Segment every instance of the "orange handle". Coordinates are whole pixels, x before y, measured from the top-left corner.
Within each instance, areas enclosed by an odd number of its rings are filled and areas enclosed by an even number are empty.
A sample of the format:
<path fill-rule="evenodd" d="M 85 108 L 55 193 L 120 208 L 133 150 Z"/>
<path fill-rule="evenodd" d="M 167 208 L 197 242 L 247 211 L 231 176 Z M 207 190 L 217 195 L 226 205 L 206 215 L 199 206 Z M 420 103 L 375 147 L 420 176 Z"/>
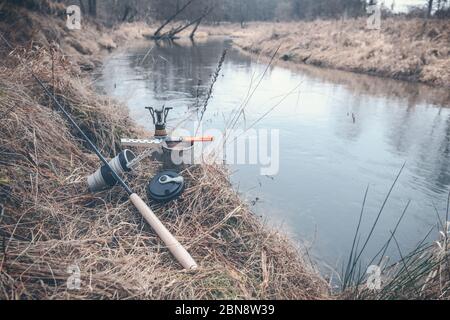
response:
<path fill-rule="evenodd" d="M 183 141 L 190 142 L 200 142 L 213 141 L 214 139 L 214 137 L 212 136 L 200 136 L 198 137 L 182 137 Z"/>

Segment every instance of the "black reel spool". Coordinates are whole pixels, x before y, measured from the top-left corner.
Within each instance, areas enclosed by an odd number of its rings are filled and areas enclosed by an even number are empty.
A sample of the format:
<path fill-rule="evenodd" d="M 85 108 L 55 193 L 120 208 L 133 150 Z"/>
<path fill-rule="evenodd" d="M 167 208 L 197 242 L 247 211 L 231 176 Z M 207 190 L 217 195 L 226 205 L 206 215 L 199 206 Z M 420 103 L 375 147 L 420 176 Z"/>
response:
<path fill-rule="evenodd" d="M 184 190 L 185 186 L 184 180 L 181 175 L 174 171 L 170 170 L 160 172 L 152 178 L 149 182 L 146 188 L 148 198 L 157 202 L 162 203 L 166 203 L 177 198 L 181 195 Z M 171 181 L 164 183 L 168 179 L 166 177 L 179 180 L 179 182 L 175 182 Z"/>

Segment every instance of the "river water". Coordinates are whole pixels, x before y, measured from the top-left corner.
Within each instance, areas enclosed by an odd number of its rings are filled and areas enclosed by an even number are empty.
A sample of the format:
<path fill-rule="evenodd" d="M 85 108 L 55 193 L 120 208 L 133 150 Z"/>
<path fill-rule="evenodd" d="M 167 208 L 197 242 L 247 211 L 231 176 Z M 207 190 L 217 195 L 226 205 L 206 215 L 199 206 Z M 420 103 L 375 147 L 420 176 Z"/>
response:
<path fill-rule="evenodd" d="M 367 235 L 391 186 L 403 164 L 406 164 L 383 210 L 372 237 L 363 255 L 363 262 L 368 261 L 387 240 L 408 201 L 410 205 L 396 233 L 396 239 L 402 251 L 407 251 L 414 247 L 437 222 L 437 214 L 444 218 L 450 179 L 450 92 L 404 82 L 311 67 L 296 67 L 286 64 L 268 65 L 268 61 L 250 57 L 232 48 L 229 39 L 215 38 L 195 43 L 183 41 L 171 44 L 142 41 L 107 58 L 96 84 L 102 91 L 126 103 L 133 119 L 150 130 L 154 128 L 145 106 L 170 106 L 174 108 L 169 115 L 169 126 L 179 126 L 181 118 L 188 120 L 180 125 L 188 127 L 198 116 L 192 106 L 200 105 L 207 94 L 210 80 L 224 49 L 228 51 L 203 118 L 204 127 L 224 129 L 233 111 L 244 103 L 245 111 L 236 127 L 247 128 L 259 119 L 252 128 L 256 130 L 279 129 L 279 170 L 273 175 L 261 175 L 260 165 L 231 165 L 233 184 L 257 214 L 263 216 L 269 224 L 282 229 L 292 237 L 309 246 L 312 254 L 334 268 L 339 267 L 349 253 L 362 205 L 365 189 L 369 186 L 361 228 L 361 243 Z M 388 253 L 394 259 L 400 255 L 394 244 Z M 438 235 L 435 231 L 430 234 L 431 240 Z"/>

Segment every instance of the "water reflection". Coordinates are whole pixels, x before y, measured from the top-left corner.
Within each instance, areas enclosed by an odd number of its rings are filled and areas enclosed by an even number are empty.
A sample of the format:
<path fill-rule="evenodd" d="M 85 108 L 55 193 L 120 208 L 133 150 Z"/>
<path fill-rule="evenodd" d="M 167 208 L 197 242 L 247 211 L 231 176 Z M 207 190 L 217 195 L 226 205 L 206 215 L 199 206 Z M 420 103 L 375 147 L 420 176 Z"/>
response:
<path fill-rule="evenodd" d="M 374 77 L 367 75 L 350 73 L 344 71 L 336 72 L 332 72 L 328 69 L 324 69 L 305 65 L 299 65 L 288 62 L 278 62 L 280 66 L 296 70 L 320 81 L 327 81 L 333 83 L 350 91 L 356 95 L 362 95 L 366 94 L 372 96 L 379 96 L 395 100 L 400 99 L 406 101 L 408 106 L 413 106 L 425 102 L 437 106 L 447 107 L 450 100 L 450 90 L 432 88 L 430 86 L 402 81 L 398 81 L 386 78 L 378 77 Z"/>
<path fill-rule="evenodd" d="M 257 61 L 231 48 L 229 41 L 218 39 L 193 44 L 180 42 L 176 44 L 143 42 L 130 49 L 107 60 L 98 85 L 108 93 L 125 101 L 129 106 L 131 116 L 139 123 L 151 129 L 150 119 L 144 107 L 166 104 L 175 108 L 169 122 L 174 126 L 187 115 L 194 115 L 191 108 L 200 102 L 208 87 L 210 78 L 224 49 L 229 50 L 205 116 L 205 126 L 223 128 L 232 111 L 239 107 L 257 84 L 257 88 L 246 106 L 245 121 L 240 121 L 238 126 L 245 127 L 277 104 L 272 113 L 257 124 L 255 128 L 280 128 L 280 171 L 274 178 L 259 176 L 259 168 L 252 166 L 234 166 L 233 182 L 244 197 L 253 202 L 257 198 L 255 210 L 290 232 L 293 237 L 314 242 L 313 251 L 332 264 L 345 256 L 349 250 L 366 186 L 370 185 L 362 231 L 368 231 L 390 186 L 402 164 L 406 161 L 406 167 L 387 205 L 365 256 L 370 257 L 386 240 L 408 200 L 412 201 L 405 219 L 399 229 L 397 239 L 405 251 L 415 245 L 437 220 L 433 203 L 443 211 L 450 182 L 449 154 L 450 130 L 449 92 L 415 84 L 304 66 L 271 66 L 260 83 L 259 78 L 266 68 L 266 60 Z M 394 250 L 388 254 L 395 257 L 399 253 Z"/>

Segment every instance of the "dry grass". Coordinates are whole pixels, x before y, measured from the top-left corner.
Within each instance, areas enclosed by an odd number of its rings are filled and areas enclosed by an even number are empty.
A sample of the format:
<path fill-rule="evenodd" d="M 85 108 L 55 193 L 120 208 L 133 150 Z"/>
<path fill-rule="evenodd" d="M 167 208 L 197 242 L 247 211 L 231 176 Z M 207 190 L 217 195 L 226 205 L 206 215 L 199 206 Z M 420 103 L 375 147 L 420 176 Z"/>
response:
<path fill-rule="evenodd" d="M 18 51 L 12 57 L 2 59 L 0 86 L 0 112 L 2 123 L 0 130 L 0 186 L 1 190 L 0 225 L 0 299 L 79 299 L 83 298 L 126 299 L 140 298 L 151 299 L 284 298 L 289 299 L 328 299 L 328 287 L 314 268 L 285 237 L 263 225 L 250 211 L 231 187 L 226 170 L 222 167 L 208 166 L 191 167 L 184 172 L 187 182 L 187 188 L 181 199 L 164 206 L 149 203 L 163 222 L 189 250 L 201 267 L 195 272 L 183 271 L 127 199 L 127 195 L 119 187 L 94 195 L 87 191 L 85 177 L 99 167 L 99 162 L 78 137 L 35 84 L 25 68 L 17 64 Z M 122 134 L 137 135 L 140 131 L 128 118 L 124 107 L 87 89 L 86 82 L 59 49 L 52 55 L 43 48 L 32 51 L 20 51 L 36 74 L 50 84 L 60 100 L 64 102 L 89 136 L 100 146 L 104 154 L 117 154 L 117 140 Z M 159 168 L 159 163 L 146 162 L 128 179 L 131 186 L 145 199 L 144 185 Z M 81 289 L 69 290 L 66 285 L 72 265 L 77 265 L 81 272 Z"/>
<path fill-rule="evenodd" d="M 449 247 L 448 242 L 448 225 L 437 241 L 433 243 L 422 242 L 410 252 L 404 253 L 399 250 L 401 257 L 399 261 L 393 264 L 381 267 L 380 288 L 374 290 L 367 287 L 368 279 L 367 275 L 358 274 L 355 283 L 343 292 L 339 294 L 339 299 L 378 300 L 448 300 L 450 299 L 450 268 L 448 258 L 448 251 Z M 394 238 L 395 244 L 399 247 Z"/>
<path fill-rule="evenodd" d="M 270 56 L 279 45 L 280 59 L 300 63 L 306 63 L 314 65 L 377 75 L 399 79 L 422 82 L 437 86 L 450 87 L 450 20 L 431 20 L 426 22 L 420 19 L 406 19 L 398 17 L 381 20 L 381 30 L 368 30 L 366 26 L 367 22 L 366 18 L 342 20 L 318 20 L 310 22 L 275 23 L 249 23 L 247 27 L 243 29 L 237 24 L 226 24 L 220 27 L 202 26 L 199 31 L 212 35 L 225 35 L 232 36 L 236 45 L 248 52 Z"/>
<path fill-rule="evenodd" d="M 143 38 L 145 34 L 150 32 L 151 28 L 147 24 L 139 22 L 121 24 L 112 29 L 107 28 L 91 19 L 85 17 L 82 21 L 82 30 L 70 30 L 66 27 L 65 14 L 65 5 L 46 0 L 48 10 L 42 9 L 35 11 L 17 5 L 5 4 L 0 13 L 0 29 L 8 38 L 11 42 L 26 45 L 35 45 L 43 47 L 58 47 L 72 63 L 73 67 L 78 67 L 84 71 L 90 71 L 100 64 L 105 53 L 118 48 L 127 46 L 130 41 Z"/>
<path fill-rule="evenodd" d="M 0 64 L 0 117 L 2 122 L 0 136 L 0 299 L 80 299 L 85 298 L 116 299 L 220 299 L 224 298 L 281 299 L 329 299 L 328 287 L 305 255 L 284 236 L 264 225 L 239 198 L 232 188 L 225 168 L 216 166 L 195 166 L 186 170 L 187 188 L 181 199 L 164 206 L 149 203 L 163 222 L 188 249 L 201 266 L 197 272 L 183 271 L 127 199 L 127 195 L 119 188 L 95 194 L 87 192 L 85 177 L 99 167 L 99 162 L 49 102 L 24 67 L 17 64 L 17 55 L 23 56 L 38 75 L 49 83 L 87 133 L 101 148 L 104 154 L 113 155 L 119 151 L 118 138 L 123 135 L 142 135 L 142 129 L 136 127 L 128 117 L 126 107 L 94 93 L 80 73 L 80 67 L 93 64 L 105 49 L 110 50 L 151 33 L 154 26 L 137 23 L 120 25 L 112 31 L 88 22 L 83 33 L 69 33 L 60 20 L 21 10 L 12 12 L 12 20 L 24 13 L 27 28 L 7 34 L 16 41 L 33 39 L 38 46 L 28 46 L 31 50 L 18 51 Z M 448 77 L 448 57 L 448 43 L 448 31 L 432 23 L 426 28 L 435 28 L 438 32 L 419 34 L 420 21 L 389 21 L 376 42 L 372 43 L 363 30 L 362 20 L 349 22 L 323 22 L 280 24 L 251 24 L 246 30 L 232 24 L 222 28 L 205 27 L 196 35 L 202 40 L 210 34 L 233 35 L 236 43 L 245 50 L 266 55 L 281 43 L 282 57 L 288 61 L 310 63 L 395 77 L 404 77 L 405 72 L 396 73 L 388 68 L 401 68 L 390 61 L 402 47 L 407 66 L 415 53 L 427 49 L 424 58 L 429 60 L 428 51 L 435 55 L 418 73 L 406 77 L 438 85 Z M 448 269 L 447 258 L 432 245 L 420 248 L 386 270 L 389 275 L 383 283 L 383 290 L 374 294 L 356 285 L 337 297 L 349 299 L 448 298 Z M 160 163 L 146 161 L 128 179 L 133 188 L 145 199 L 144 185 L 159 168 Z M 74 264 L 81 270 L 81 289 L 68 290 L 67 282 Z M 354 62 L 369 59 L 373 69 L 367 70 Z M 345 53 L 351 52 L 364 59 L 348 59 Z M 363 55 L 372 50 L 378 48 L 373 55 Z M 53 54 L 44 49 L 51 44 Z"/>

